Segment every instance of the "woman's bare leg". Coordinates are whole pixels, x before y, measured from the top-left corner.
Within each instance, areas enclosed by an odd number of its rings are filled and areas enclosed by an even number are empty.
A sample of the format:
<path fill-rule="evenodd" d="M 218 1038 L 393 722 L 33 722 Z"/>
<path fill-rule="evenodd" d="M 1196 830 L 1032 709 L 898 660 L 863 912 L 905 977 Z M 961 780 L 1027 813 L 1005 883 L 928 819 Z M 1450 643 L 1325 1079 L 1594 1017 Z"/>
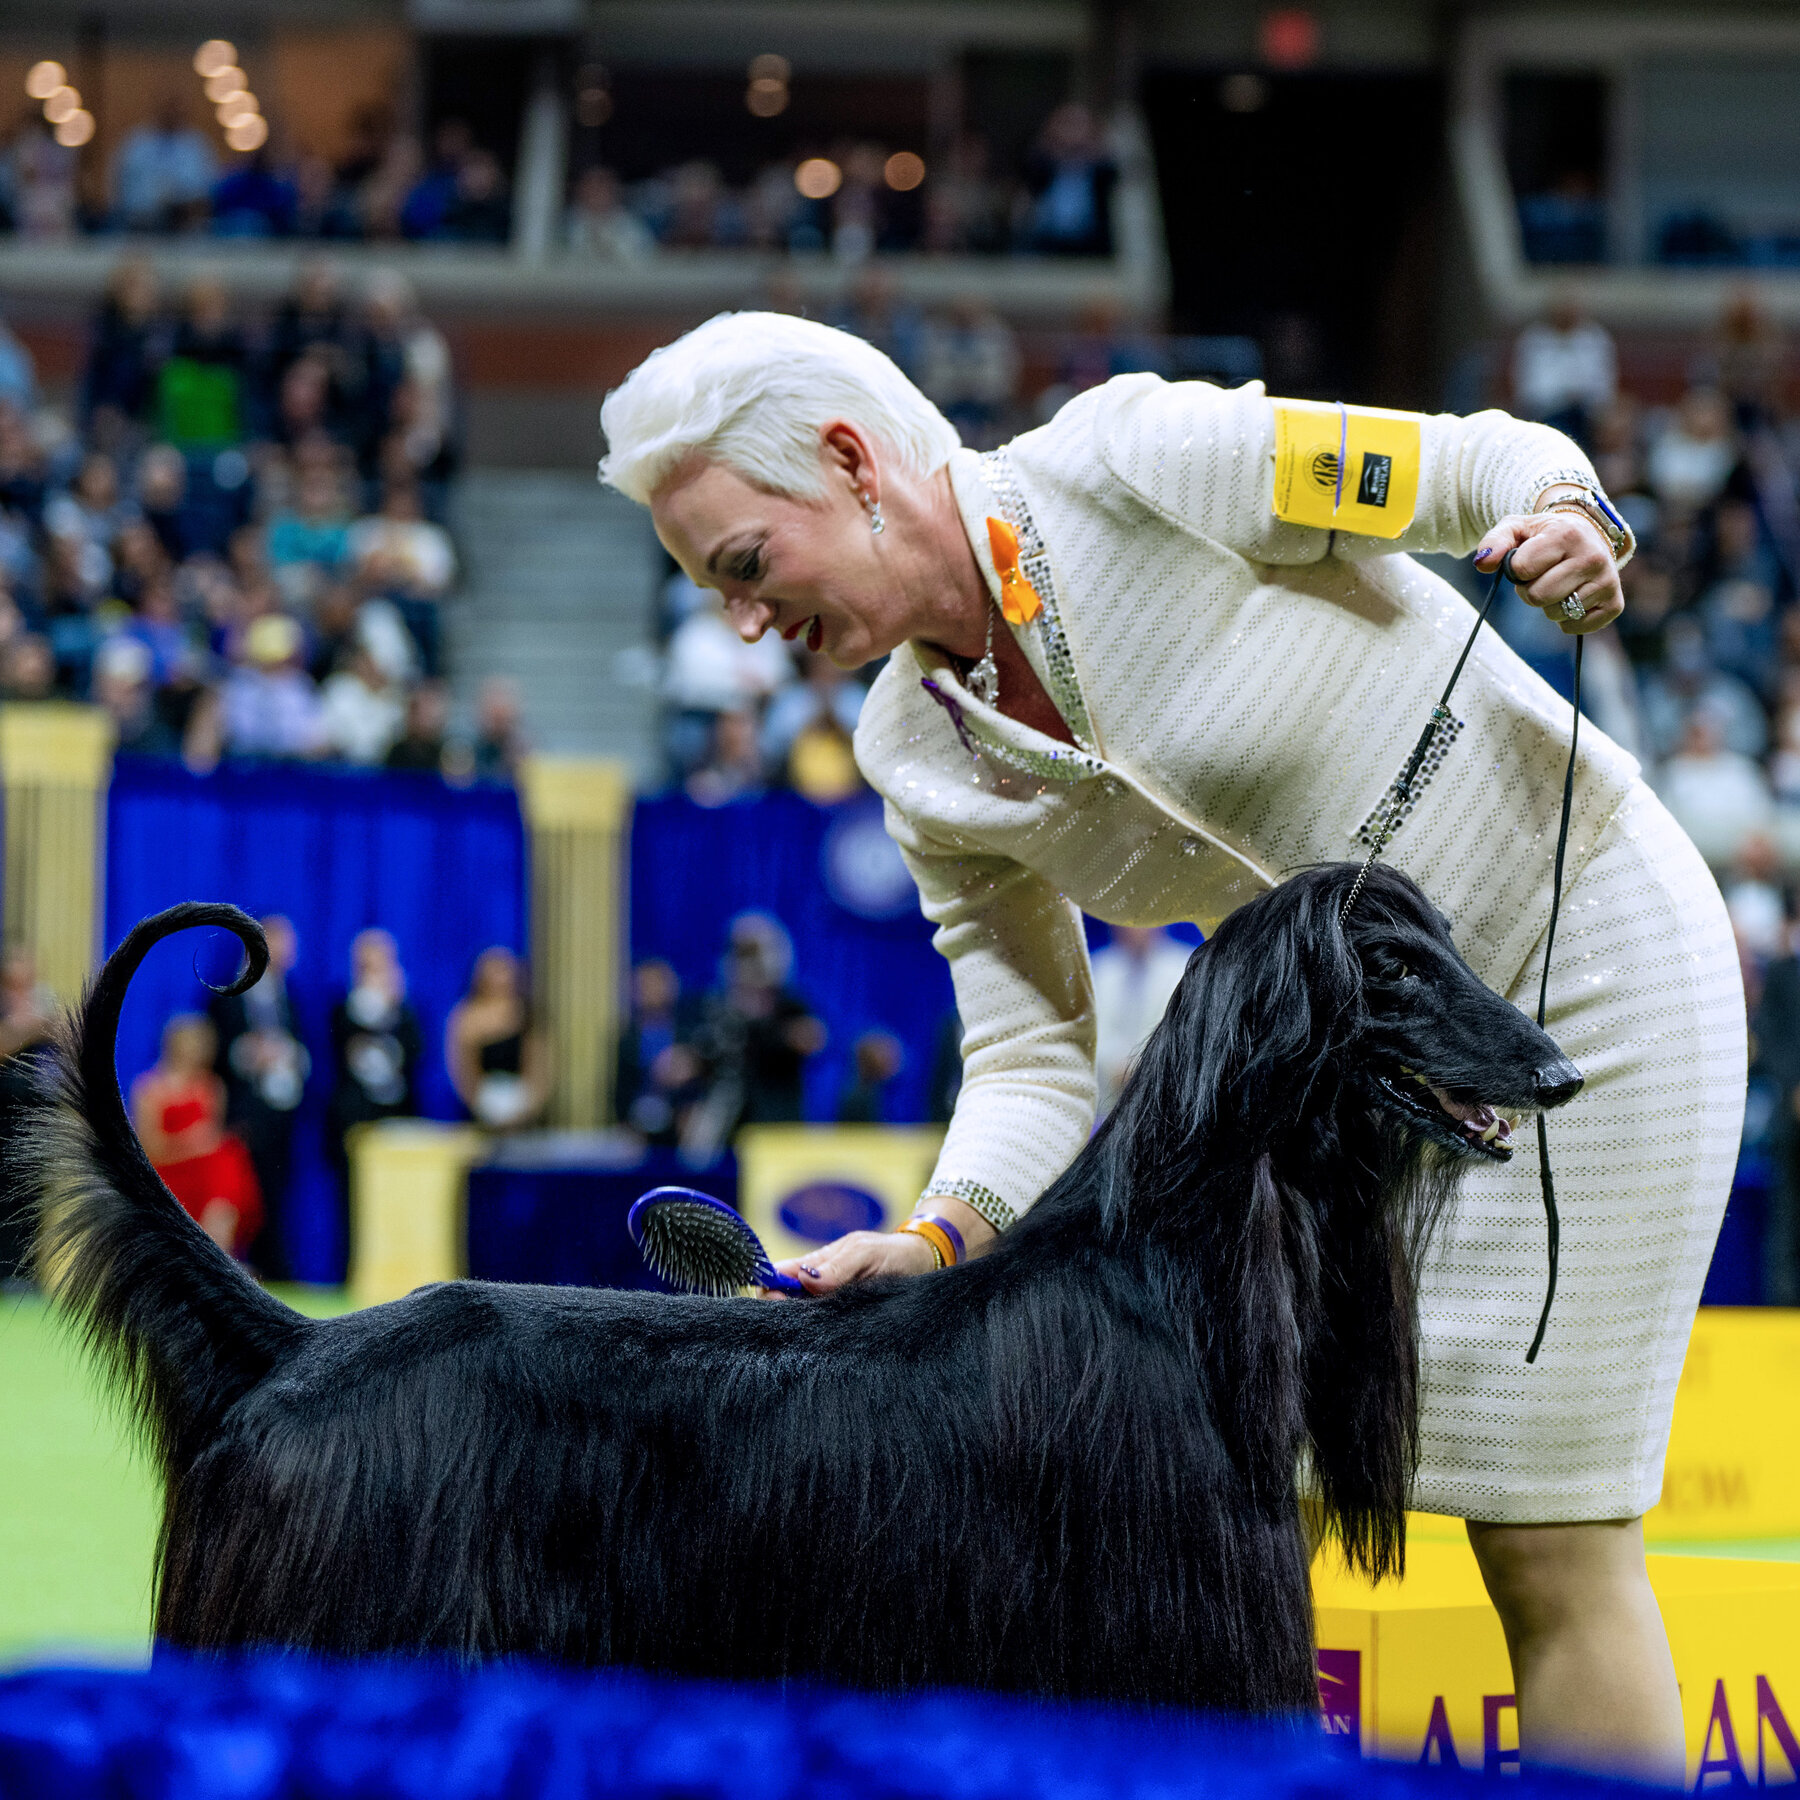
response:
<path fill-rule="evenodd" d="M 1677 1787 L 1684 1783 L 1685 1747 L 1680 1698 L 1664 1626 L 1646 1571 L 1641 1519 L 1566 1525 L 1510 1526 L 1467 1522 L 1468 1535 L 1504 1630 L 1515 1678 L 1522 1760 L 1541 1765 L 1601 1771 Z"/>

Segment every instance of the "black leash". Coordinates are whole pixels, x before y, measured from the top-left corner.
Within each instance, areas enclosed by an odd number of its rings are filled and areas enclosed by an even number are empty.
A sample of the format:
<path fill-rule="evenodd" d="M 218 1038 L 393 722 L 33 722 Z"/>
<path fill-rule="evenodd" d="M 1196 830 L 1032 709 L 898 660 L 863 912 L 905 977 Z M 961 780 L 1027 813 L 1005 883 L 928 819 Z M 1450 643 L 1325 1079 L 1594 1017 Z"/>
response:
<path fill-rule="evenodd" d="M 1364 887 L 1369 872 L 1391 837 L 1412 798 L 1413 783 L 1439 729 L 1451 720 L 1449 701 L 1504 580 L 1513 580 L 1511 551 L 1496 570 L 1478 616 L 1440 698 L 1395 787 L 1393 799 L 1372 834 L 1371 848 L 1340 912 L 1341 925 Z M 1578 746 L 1584 637 L 1576 635 L 1574 648 L 1573 715 L 1571 746 L 1564 779 L 1559 829 L 1554 858 L 1552 904 L 1546 933 L 1537 1014 L 1539 1029 L 1545 1028 L 1549 966 L 1562 894 L 1566 848 L 1571 819 L 1575 763 Z M 1536 1122 L 1547 1231 L 1548 1269 L 1547 1291 L 1537 1328 L 1525 1358 L 1529 1365 L 1536 1360 L 1545 1335 L 1557 1285 L 1560 1242 L 1560 1224 L 1548 1151 L 1545 1117 L 1540 1108 Z"/>
<path fill-rule="evenodd" d="M 1571 747 L 1564 780 L 1560 822 L 1554 862 L 1552 907 L 1546 932 L 1537 1015 L 1540 1030 L 1545 1027 L 1548 975 L 1562 891 L 1565 855 L 1572 809 L 1573 783 L 1579 729 L 1584 636 L 1575 636 L 1573 671 L 1573 715 Z M 1542 1313 L 1525 1361 L 1534 1363 L 1545 1335 L 1557 1285 L 1560 1233 L 1559 1218 L 1548 1151 L 1544 1110 L 1540 1108 L 1536 1121 L 1540 1160 L 1540 1175 L 1546 1215 L 1548 1246 L 1548 1284 Z"/>

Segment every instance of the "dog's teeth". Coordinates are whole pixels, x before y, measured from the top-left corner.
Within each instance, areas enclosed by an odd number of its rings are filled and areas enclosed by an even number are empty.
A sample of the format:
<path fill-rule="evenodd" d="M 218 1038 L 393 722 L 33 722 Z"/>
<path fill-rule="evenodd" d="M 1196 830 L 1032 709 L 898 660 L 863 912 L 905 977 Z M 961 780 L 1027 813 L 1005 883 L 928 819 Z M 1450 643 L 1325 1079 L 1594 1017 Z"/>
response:
<path fill-rule="evenodd" d="M 1502 1128 L 1502 1122 L 1496 1117 L 1481 1134 L 1481 1141 L 1491 1144 L 1500 1133 Z"/>

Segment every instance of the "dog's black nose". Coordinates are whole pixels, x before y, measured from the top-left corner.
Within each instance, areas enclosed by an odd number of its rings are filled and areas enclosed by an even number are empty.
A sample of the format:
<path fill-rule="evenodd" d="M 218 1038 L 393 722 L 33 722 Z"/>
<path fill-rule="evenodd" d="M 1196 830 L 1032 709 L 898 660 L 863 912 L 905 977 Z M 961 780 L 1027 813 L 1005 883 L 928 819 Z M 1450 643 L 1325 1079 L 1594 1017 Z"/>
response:
<path fill-rule="evenodd" d="M 1574 1098 L 1584 1085 L 1584 1078 L 1579 1070 L 1567 1060 L 1559 1059 L 1534 1071 L 1533 1082 L 1537 1104 L 1546 1109 L 1555 1108 Z"/>

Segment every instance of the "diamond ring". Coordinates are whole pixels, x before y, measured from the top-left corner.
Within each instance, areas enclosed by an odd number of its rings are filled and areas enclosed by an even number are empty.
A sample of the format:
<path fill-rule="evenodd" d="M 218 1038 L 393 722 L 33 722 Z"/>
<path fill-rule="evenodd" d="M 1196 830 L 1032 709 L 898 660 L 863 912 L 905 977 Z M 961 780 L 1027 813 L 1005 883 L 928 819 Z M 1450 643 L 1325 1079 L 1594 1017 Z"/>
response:
<path fill-rule="evenodd" d="M 1571 594 L 1561 601 L 1561 610 L 1565 618 L 1573 622 L 1580 621 L 1585 617 L 1586 609 L 1576 594 Z"/>

